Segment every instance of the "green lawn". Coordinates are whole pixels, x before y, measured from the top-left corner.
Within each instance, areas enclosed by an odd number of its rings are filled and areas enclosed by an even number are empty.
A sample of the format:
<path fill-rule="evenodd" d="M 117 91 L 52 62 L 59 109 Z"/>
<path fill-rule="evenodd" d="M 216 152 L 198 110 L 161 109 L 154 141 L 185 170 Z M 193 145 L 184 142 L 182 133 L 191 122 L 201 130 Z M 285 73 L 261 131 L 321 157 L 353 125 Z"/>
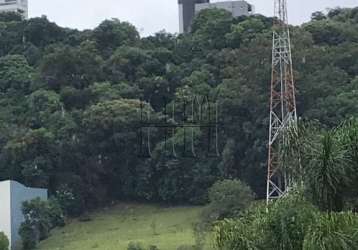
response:
<path fill-rule="evenodd" d="M 39 250 L 89 250 L 93 249 L 104 250 L 126 250 L 129 242 L 134 241 L 143 243 L 144 246 L 155 245 L 161 250 L 176 250 L 178 246 L 185 244 L 194 245 L 194 240 L 192 224 L 198 221 L 198 216 L 202 208 L 198 207 L 179 207 L 167 208 L 158 206 L 150 205 L 122 204 L 106 210 L 104 210 L 91 214 L 91 221 L 87 222 L 74 221 L 62 228 L 54 230 L 50 238 L 40 243 Z M 206 246 L 206 250 L 211 248 Z"/>

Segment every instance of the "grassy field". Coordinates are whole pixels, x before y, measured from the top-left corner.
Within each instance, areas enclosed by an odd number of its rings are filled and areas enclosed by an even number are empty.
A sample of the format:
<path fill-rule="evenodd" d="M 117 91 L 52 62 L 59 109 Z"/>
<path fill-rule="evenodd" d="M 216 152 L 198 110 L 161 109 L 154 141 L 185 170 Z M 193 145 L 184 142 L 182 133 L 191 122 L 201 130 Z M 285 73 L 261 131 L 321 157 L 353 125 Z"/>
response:
<path fill-rule="evenodd" d="M 151 245 L 155 245 L 161 250 L 176 250 L 178 246 L 185 244 L 194 245 L 194 239 L 192 225 L 198 221 L 198 216 L 201 210 L 201 207 L 180 207 L 168 208 L 151 205 L 121 204 L 109 209 L 96 212 L 90 215 L 91 220 L 87 222 L 74 221 L 62 228 L 54 230 L 50 238 L 40 243 L 38 250 L 89 250 L 93 249 L 104 250 L 126 250 L 129 242 L 133 241 L 140 242 L 146 247 Z M 206 250 L 212 249 L 208 246 Z"/>

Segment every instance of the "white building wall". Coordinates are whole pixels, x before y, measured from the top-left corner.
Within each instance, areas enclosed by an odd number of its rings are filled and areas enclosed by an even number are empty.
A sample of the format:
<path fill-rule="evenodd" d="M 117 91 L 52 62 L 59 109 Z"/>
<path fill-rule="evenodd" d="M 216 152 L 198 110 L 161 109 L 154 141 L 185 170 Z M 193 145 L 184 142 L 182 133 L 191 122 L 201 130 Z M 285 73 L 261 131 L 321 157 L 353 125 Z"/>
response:
<path fill-rule="evenodd" d="M 0 182 L 0 231 L 4 231 L 8 237 L 10 242 L 10 249 L 15 249 L 21 244 L 20 239 L 18 232 L 22 222 L 24 221 L 24 217 L 22 213 L 22 206 L 23 202 L 38 198 L 45 200 L 47 200 L 47 190 L 45 189 L 29 188 L 17 182 L 13 181 L 6 181 L 4 182 Z M 1 228 L 4 227 L 4 230 Z M 2 226 L 4 222 L 4 226 Z"/>
<path fill-rule="evenodd" d="M 20 237 L 18 233 L 19 229 L 21 225 L 24 220 L 24 217 L 22 211 L 22 206 L 23 202 L 32 200 L 36 198 L 39 198 L 43 200 L 47 200 L 47 190 L 43 189 L 31 188 L 26 187 L 18 182 L 11 182 L 11 226 L 12 224 L 11 233 L 11 243 L 14 248 L 20 241 Z"/>
<path fill-rule="evenodd" d="M 227 11 L 232 13 L 233 17 L 246 16 L 253 14 L 253 6 L 249 4 L 245 1 L 226 1 L 222 2 L 208 3 L 196 4 L 195 7 L 195 12 L 197 13 L 205 9 L 210 9 L 214 8 L 223 9 Z"/>
<path fill-rule="evenodd" d="M 180 33 L 184 33 L 184 17 L 183 8 L 183 4 L 179 4 L 179 31 Z"/>
<path fill-rule="evenodd" d="M 24 18 L 28 18 L 28 0 L 0 0 L 0 12 L 9 11 L 17 12 L 19 11 L 23 12 L 22 14 Z"/>
<path fill-rule="evenodd" d="M 10 239 L 11 237 L 11 212 L 10 191 L 10 182 L 0 182 L 0 232 L 4 232 L 6 236 Z"/>

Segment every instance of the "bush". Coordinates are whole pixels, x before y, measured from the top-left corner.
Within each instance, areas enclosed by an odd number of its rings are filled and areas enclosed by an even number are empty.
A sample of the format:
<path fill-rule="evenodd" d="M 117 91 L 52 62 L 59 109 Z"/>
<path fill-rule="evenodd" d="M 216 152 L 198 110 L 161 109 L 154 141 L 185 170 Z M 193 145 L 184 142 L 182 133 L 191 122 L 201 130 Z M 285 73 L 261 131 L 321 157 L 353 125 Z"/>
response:
<path fill-rule="evenodd" d="M 56 191 L 56 198 L 61 208 L 66 216 L 79 216 L 84 212 L 85 208 L 83 200 L 80 197 L 81 195 L 77 193 L 73 192 L 73 190 L 66 185 L 62 185 L 58 191 Z"/>
<path fill-rule="evenodd" d="M 352 213 L 348 212 L 349 213 L 335 213 L 323 214 L 317 213 L 315 221 L 311 226 L 306 235 L 304 242 L 303 249 L 306 250 L 313 250 L 317 249 L 324 250 L 342 250 L 347 249 L 358 250 L 358 216 Z"/>
<path fill-rule="evenodd" d="M 0 232 L 0 250 L 8 250 L 9 248 L 9 241 L 6 235 L 2 232 Z"/>
<path fill-rule="evenodd" d="M 127 250 L 146 250 L 147 248 L 144 247 L 141 243 L 137 242 L 130 242 L 128 245 Z M 152 245 L 148 247 L 148 249 L 149 250 L 159 250 L 158 246 Z"/>
<path fill-rule="evenodd" d="M 39 240 L 38 230 L 32 225 L 27 221 L 26 221 L 20 225 L 19 234 L 22 240 L 23 248 L 25 250 L 30 250 L 35 248 Z"/>
<path fill-rule="evenodd" d="M 249 228 L 240 220 L 225 219 L 217 224 L 214 228 L 215 242 L 215 246 L 219 249 L 225 250 L 234 249 L 241 249 L 243 250 L 250 249 L 250 247 L 252 240 L 250 239 Z M 251 248 L 254 249 L 256 248 Z"/>
<path fill-rule="evenodd" d="M 356 213 L 358 213 L 358 196 L 357 198 L 348 202 L 347 203 L 347 207 L 350 209 L 347 209 Z"/>
<path fill-rule="evenodd" d="M 137 242 L 130 242 L 128 245 L 127 250 L 145 250 L 145 249 L 141 243 Z"/>
<path fill-rule="evenodd" d="M 293 250 L 342 250 L 347 249 L 358 250 L 358 215 L 351 213 L 322 213 L 310 203 L 305 200 L 300 192 L 291 191 L 290 194 L 270 205 L 267 213 L 265 204 L 257 205 L 244 213 L 240 219 L 227 219 L 217 223 L 214 229 L 214 237 L 216 248 L 223 250 L 246 250 L 259 249 L 274 250 L 278 249 Z"/>
<path fill-rule="evenodd" d="M 318 210 L 310 203 L 306 200 L 301 192 L 295 192 L 293 189 L 290 194 L 273 203 L 267 215 L 267 226 L 265 227 L 267 238 L 265 240 L 269 246 L 273 249 L 276 247 L 287 250 L 302 250 L 304 238 L 310 226 L 314 220 L 315 214 Z"/>
<path fill-rule="evenodd" d="M 33 238 L 35 241 L 47 238 L 49 232 L 51 228 L 51 218 L 49 213 L 48 202 L 44 201 L 39 198 L 33 200 L 24 202 L 23 204 L 22 211 L 25 218 L 25 222 L 23 223 L 25 232 L 30 235 L 37 236 Z M 30 234 L 30 230 L 36 231 Z M 24 238 L 23 240 L 24 244 L 26 242 Z"/>
<path fill-rule="evenodd" d="M 195 223 L 193 226 L 193 230 L 195 242 L 195 249 L 198 250 L 203 250 L 206 242 L 207 230 L 205 223 L 204 223 L 198 222 L 200 223 Z"/>
<path fill-rule="evenodd" d="M 47 203 L 47 207 L 48 213 L 50 220 L 51 225 L 51 229 L 55 227 L 63 227 L 65 224 L 65 217 L 62 209 L 57 199 L 53 198 L 54 199 L 50 199 Z"/>
<path fill-rule="evenodd" d="M 266 249 L 274 249 L 297 250 L 302 248 L 304 238 L 307 231 L 314 218 L 314 214 L 316 210 L 311 204 L 306 201 L 300 193 L 291 192 L 291 194 L 270 205 L 268 212 L 266 210 L 266 204 L 261 204 L 255 205 L 245 212 L 241 218 L 236 220 L 225 220 L 217 224 L 214 229 L 215 244 L 220 249 L 235 250 L 262 249 L 263 246 Z"/>
<path fill-rule="evenodd" d="M 259 230 L 264 230 L 263 226 L 267 225 L 267 217 L 266 208 L 263 204 L 259 204 L 254 206 L 244 214 L 244 216 L 240 219 L 226 219 L 222 221 L 216 223 L 214 227 L 214 241 L 215 245 L 218 249 L 225 250 L 240 250 L 257 249 L 259 245 L 261 245 L 264 240 L 263 233 Z"/>
<path fill-rule="evenodd" d="M 239 216 L 241 212 L 248 208 L 254 199 L 254 194 L 251 190 L 249 186 L 238 180 L 226 180 L 215 183 L 209 190 L 209 197 L 210 203 L 204 211 L 202 215 L 204 220 L 209 222 L 225 218 L 233 218 Z"/>
<path fill-rule="evenodd" d="M 189 245 L 182 245 L 178 247 L 177 250 L 195 250 L 195 246 Z"/>
<path fill-rule="evenodd" d="M 64 226 L 64 216 L 58 203 L 54 198 L 48 201 L 44 201 L 38 198 L 30 201 L 24 202 L 22 210 L 25 220 L 20 227 L 19 233 L 22 239 L 24 249 L 34 249 L 39 241 L 45 239 L 49 236 L 50 230 L 58 226 Z"/>

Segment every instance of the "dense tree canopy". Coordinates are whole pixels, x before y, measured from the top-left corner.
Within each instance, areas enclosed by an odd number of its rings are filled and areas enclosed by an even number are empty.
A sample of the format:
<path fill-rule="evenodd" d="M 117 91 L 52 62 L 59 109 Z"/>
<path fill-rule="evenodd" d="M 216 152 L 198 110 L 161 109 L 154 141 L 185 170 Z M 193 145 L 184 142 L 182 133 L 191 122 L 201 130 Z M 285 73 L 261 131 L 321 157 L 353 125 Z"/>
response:
<path fill-rule="evenodd" d="M 131 24 L 114 19 L 105 21 L 93 30 L 78 31 L 59 27 L 44 17 L 23 20 L 12 14 L 0 14 L 0 179 L 14 179 L 33 186 L 48 187 L 51 193 L 70 193 L 78 202 L 79 209 L 94 207 L 111 200 L 122 199 L 201 203 L 207 200 L 207 190 L 215 181 L 225 178 L 242 179 L 261 197 L 265 191 L 267 129 L 268 125 L 268 106 L 271 59 L 271 18 L 260 16 L 233 18 L 223 10 L 207 10 L 201 12 L 194 22 L 192 32 L 188 34 L 174 35 L 161 32 L 149 37 L 140 38 L 137 30 Z M 308 120 L 316 120 L 329 127 L 338 125 L 343 119 L 357 115 L 358 77 L 358 9 L 334 9 L 327 14 L 315 13 L 311 22 L 292 28 L 293 56 L 298 98 L 299 116 Z M 152 158 L 139 158 L 138 127 L 140 123 L 141 99 L 145 102 L 144 109 L 159 119 L 165 115 L 165 107 L 177 99 L 184 99 L 189 95 L 218 97 L 220 110 L 219 157 L 186 158 L 176 158 L 166 153 L 162 131 L 153 129 L 151 137 Z M 197 129 L 194 140 L 198 151 L 205 151 L 205 129 Z M 183 129 L 178 129 L 168 135 L 168 141 L 183 146 Z"/>

